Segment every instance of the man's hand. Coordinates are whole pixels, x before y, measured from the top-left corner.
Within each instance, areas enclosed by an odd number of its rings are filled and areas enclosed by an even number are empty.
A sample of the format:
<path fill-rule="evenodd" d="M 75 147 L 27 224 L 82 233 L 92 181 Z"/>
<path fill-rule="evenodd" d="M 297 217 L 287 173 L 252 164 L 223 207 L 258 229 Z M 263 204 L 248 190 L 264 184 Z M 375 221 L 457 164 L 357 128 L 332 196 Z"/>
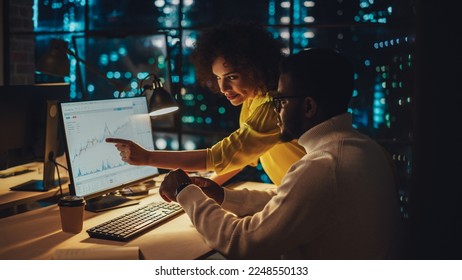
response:
<path fill-rule="evenodd" d="M 215 182 L 207 178 L 199 177 L 190 177 L 181 169 L 177 169 L 168 173 L 161 184 L 159 191 L 160 194 L 163 199 L 168 202 L 175 201 L 176 203 L 176 191 L 179 186 L 184 183 L 194 184 L 200 187 L 205 194 L 216 201 L 219 205 L 223 202 L 224 196 L 224 189 Z"/>
<path fill-rule="evenodd" d="M 106 143 L 115 143 L 115 146 L 120 152 L 121 159 L 126 162 L 133 165 L 149 165 L 149 151 L 143 148 L 134 142 L 130 140 L 123 139 L 117 138 L 106 138 Z"/>
<path fill-rule="evenodd" d="M 192 180 L 194 184 L 199 186 L 206 195 L 213 199 L 219 204 L 223 203 L 224 195 L 224 191 L 222 187 L 220 186 L 214 181 L 207 178 L 199 177 L 191 177 Z"/>
<path fill-rule="evenodd" d="M 192 184 L 193 182 L 189 176 L 181 169 L 175 169 L 177 170 L 170 171 L 161 184 L 159 191 L 160 194 L 163 199 L 168 202 L 175 201 L 176 203 L 176 191 L 179 186 L 184 183 L 187 183 Z"/>

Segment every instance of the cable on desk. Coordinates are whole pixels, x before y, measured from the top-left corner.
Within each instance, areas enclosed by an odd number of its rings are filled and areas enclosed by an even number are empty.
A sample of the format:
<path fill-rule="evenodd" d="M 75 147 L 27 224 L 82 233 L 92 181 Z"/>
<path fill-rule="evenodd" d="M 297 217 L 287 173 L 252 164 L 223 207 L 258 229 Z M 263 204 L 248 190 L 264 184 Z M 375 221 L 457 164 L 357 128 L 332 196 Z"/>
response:
<path fill-rule="evenodd" d="M 61 179 L 58 166 L 60 166 L 66 169 L 67 170 L 69 170 L 62 165 L 56 162 L 56 160 L 52 159 L 50 160 L 54 163 L 57 173 L 58 179 L 60 192 L 60 196 L 63 197 L 63 193 Z"/>
<path fill-rule="evenodd" d="M 68 171 L 68 168 L 65 166 L 59 163 L 54 160 L 52 160 L 55 164 L 56 165 L 57 165 L 61 167 L 67 171 Z"/>

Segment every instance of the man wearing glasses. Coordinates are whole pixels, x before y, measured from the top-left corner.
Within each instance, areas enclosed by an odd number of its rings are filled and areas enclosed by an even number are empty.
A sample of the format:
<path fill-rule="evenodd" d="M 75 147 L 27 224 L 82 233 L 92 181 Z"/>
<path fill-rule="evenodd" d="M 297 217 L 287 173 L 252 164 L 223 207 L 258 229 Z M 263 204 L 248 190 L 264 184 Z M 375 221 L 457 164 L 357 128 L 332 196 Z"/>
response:
<path fill-rule="evenodd" d="M 402 258 L 398 253 L 401 248 L 401 221 L 391 162 L 384 149 L 368 137 L 353 129 L 351 116 L 347 111 L 354 84 L 352 65 L 342 54 L 330 49 L 320 48 L 304 50 L 288 57 L 281 64 L 278 92 L 274 97 L 274 106 L 279 115 L 278 122 L 282 134 L 281 141 L 289 141 L 296 138 L 308 153 L 290 168 L 278 189 L 271 192 L 227 189 L 221 188 L 209 181 L 189 178 L 181 169 L 173 171 L 165 178 L 159 192 L 165 200 L 179 202 L 207 243 L 226 257 L 236 259 L 254 258 L 259 259 L 275 258 L 306 259 L 391 259 Z"/>

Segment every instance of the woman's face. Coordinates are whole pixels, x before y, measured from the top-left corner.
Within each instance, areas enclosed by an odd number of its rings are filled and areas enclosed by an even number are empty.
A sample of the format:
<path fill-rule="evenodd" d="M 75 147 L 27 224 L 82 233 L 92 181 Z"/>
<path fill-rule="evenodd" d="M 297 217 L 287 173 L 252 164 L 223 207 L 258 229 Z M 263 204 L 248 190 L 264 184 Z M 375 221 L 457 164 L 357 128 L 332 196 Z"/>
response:
<path fill-rule="evenodd" d="M 223 57 L 219 57 L 212 63 L 212 71 L 216 78 L 221 92 L 223 93 L 233 106 L 237 106 L 242 104 L 247 98 L 253 99 L 257 93 L 257 89 L 254 82 L 248 75 L 244 75 L 243 73 L 238 71 L 231 65 L 225 61 Z"/>

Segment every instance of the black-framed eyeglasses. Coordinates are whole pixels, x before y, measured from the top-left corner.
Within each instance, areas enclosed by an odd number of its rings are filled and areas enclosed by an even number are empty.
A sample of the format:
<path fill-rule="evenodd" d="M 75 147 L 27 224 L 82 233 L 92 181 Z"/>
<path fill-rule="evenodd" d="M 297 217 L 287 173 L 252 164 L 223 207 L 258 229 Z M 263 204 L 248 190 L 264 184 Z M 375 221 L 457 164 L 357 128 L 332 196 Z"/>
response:
<path fill-rule="evenodd" d="M 277 96 L 273 96 L 272 100 L 276 111 L 279 113 L 282 107 L 282 101 L 288 99 L 301 98 L 305 98 L 305 96 L 286 96 L 281 95 Z"/>

